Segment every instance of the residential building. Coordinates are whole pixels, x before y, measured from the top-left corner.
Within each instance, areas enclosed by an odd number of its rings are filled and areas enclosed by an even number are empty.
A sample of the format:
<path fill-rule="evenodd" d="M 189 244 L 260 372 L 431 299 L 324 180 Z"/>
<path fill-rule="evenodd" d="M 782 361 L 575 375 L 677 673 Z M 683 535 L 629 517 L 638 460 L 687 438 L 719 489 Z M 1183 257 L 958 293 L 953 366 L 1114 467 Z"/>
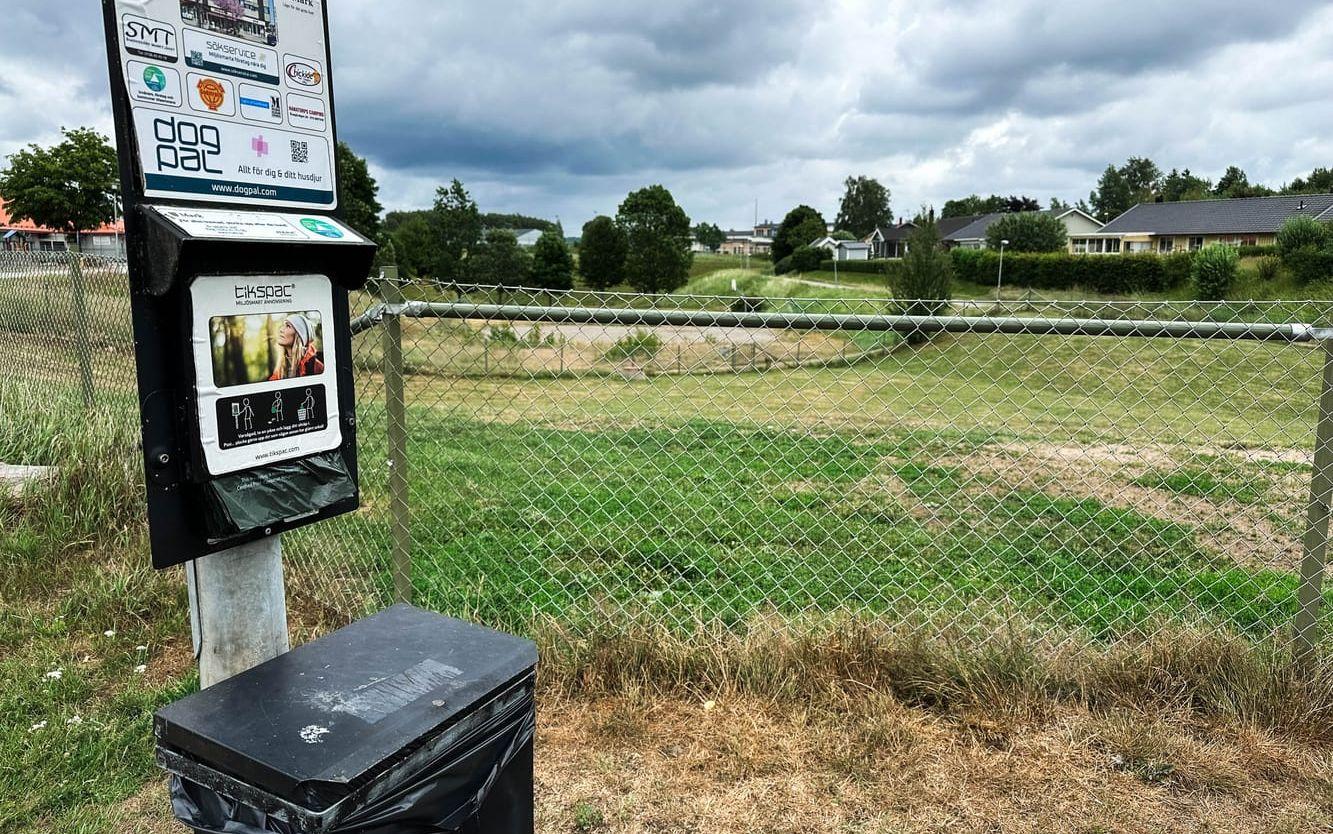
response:
<path fill-rule="evenodd" d="M 4 201 L 0 199 L 0 249 L 7 251 L 30 251 L 63 252 L 76 248 L 87 254 L 99 254 L 123 256 L 125 251 L 124 224 L 121 220 L 72 236 L 62 232 L 38 226 L 29 220 L 15 221 L 9 215 Z"/>
<path fill-rule="evenodd" d="M 981 249 L 986 247 L 987 232 L 994 223 L 1004 217 L 1003 213 L 944 218 L 936 222 L 942 240 L 948 248 Z M 896 226 L 878 228 L 864 240 L 871 246 L 874 258 L 901 258 L 906 252 L 908 239 L 917 226 L 913 222 L 900 222 Z M 1073 241 L 1077 237 L 1082 239 L 1101 231 L 1102 225 L 1094 217 L 1078 209 L 1046 210 L 1040 213 L 1053 215 L 1063 222 L 1070 238 L 1070 252 L 1074 251 Z"/>
<path fill-rule="evenodd" d="M 1257 246 L 1274 245 L 1278 231 L 1289 218 L 1300 215 L 1312 217 L 1322 222 L 1333 221 L 1333 194 L 1303 195 L 1138 204 L 1105 225 L 1097 235 L 1071 238 L 1071 247 L 1077 252 L 1117 254 L 1152 252 L 1166 254 L 1176 251 L 1194 251 L 1209 245 Z"/>
<path fill-rule="evenodd" d="M 538 229 L 515 229 L 513 232 L 520 247 L 529 248 L 535 247 L 544 232 Z"/>
<path fill-rule="evenodd" d="M 841 262 L 852 261 L 865 261 L 870 260 L 872 249 L 871 244 L 861 241 L 836 240 L 829 235 L 812 243 L 811 246 L 823 249 L 829 252 L 833 260 Z"/>
<path fill-rule="evenodd" d="M 863 241 L 871 246 L 871 256 L 876 259 L 900 259 L 907 253 L 907 240 L 918 226 L 914 222 L 901 220 L 895 225 L 878 228 Z M 947 242 L 953 235 L 977 221 L 982 215 L 937 219 L 937 228 L 942 238 Z"/>
<path fill-rule="evenodd" d="M 760 255 L 767 256 L 771 251 L 774 237 L 780 225 L 766 220 L 752 229 L 738 230 L 730 230 L 726 232 L 726 240 L 719 249 L 719 254 L 753 256 Z"/>

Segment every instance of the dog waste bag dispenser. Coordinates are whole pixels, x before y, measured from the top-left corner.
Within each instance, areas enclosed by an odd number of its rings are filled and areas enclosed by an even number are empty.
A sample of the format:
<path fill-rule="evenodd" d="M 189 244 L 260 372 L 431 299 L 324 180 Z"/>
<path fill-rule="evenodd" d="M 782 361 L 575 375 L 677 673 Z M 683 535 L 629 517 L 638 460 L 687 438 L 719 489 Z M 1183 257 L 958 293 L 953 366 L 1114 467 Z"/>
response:
<path fill-rule="evenodd" d="M 140 334 L 140 369 L 154 562 L 168 564 L 328 518 L 358 507 L 355 425 L 348 291 L 364 282 L 375 248 L 334 218 L 147 206 L 140 211 L 151 255 L 144 294 L 134 300 L 136 311 L 152 323 L 135 331 L 147 334 L 152 344 L 147 352 Z"/>

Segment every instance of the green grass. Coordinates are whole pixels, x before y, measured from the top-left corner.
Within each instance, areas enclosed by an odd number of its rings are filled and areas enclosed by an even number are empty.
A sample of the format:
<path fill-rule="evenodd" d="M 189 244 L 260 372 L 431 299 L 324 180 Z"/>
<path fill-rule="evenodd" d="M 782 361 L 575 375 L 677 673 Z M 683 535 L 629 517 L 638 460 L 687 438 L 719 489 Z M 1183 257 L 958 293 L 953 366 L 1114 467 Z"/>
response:
<path fill-rule="evenodd" d="M 33 386 L 0 379 L 5 418 L 0 423 L 0 460 L 60 467 L 51 487 L 32 490 L 22 501 L 0 496 L 0 715 L 0 831 L 58 832 L 107 830 L 114 806 L 138 792 L 156 773 L 151 756 L 151 712 L 195 686 L 191 673 L 172 664 L 171 651 L 188 632 L 184 588 L 178 572 L 153 572 L 144 542 L 143 503 L 133 396 L 104 393 L 96 409 L 86 409 L 76 394 L 56 386 Z"/>
<path fill-rule="evenodd" d="M 430 519 L 431 539 L 419 541 L 415 578 L 421 601 L 433 608 L 470 614 L 497 625 L 521 628 L 538 614 L 574 619 L 602 608 L 654 611 L 688 624 L 696 618 L 739 624 L 762 612 L 861 611 L 876 613 L 1007 608 L 1104 640 L 1150 628 L 1156 621 L 1207 622 L 1258 638 L 1288 626 L 1297 582 L 1292 574 L 1243 568 L 1203 548 L 1191 527 L 1090 500 L 1066 500 L 1020 489 L 991 495 L 973 473 L 928 464 L 943 453 L 966 454 L 980 439 L 932 432 L 865 437 L 800 435 L 703 421 L 671 429 L 561 431 L 557 429 L 454 421 L 422 409 L 411 415 L 424 439 L 413 447 L 413 467 L 436 475 L 417 483 L 413 495 L 416 517 Z M 899 476 L 919 505 L 937 507 L 934 520 L 922 521 L 905 503 L 874 492 L 892 474 Z"/>

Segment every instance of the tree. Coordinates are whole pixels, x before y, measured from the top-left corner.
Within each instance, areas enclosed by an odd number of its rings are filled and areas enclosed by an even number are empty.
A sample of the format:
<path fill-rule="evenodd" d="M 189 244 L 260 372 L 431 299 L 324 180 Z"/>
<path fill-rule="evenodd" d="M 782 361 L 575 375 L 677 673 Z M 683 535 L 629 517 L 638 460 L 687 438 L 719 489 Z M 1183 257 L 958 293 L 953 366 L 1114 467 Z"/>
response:
<path fill-rule="evenodd" d="M 1113 165 L 1108 165 L 1099 180 L 1096 189 L 1091 193 L 1088 201 L 1092 208 L 1094 216 L 1104 222 L 1108 222 L 1128 210 L 1134 203 L 1131 189 L 1123 173 Z"/>
<path fill-rule="evenodd" d="M 1093 208 L 1093 214 L 1103 221 L 1108 222 L 1138 204 L 1155 201 L 1160 190 L 1162 175 L 1157 165 L 1149 158 L 1133 157 L 1119 168 L 1109 164 L 1098 182 L 1097 189 L 1090 194 L 1089 202 Z"/>
<path fill-rule="evenodd" d="M 1058 214 L 1064 213 L 1074 208 L 1074 206 L 1067 202 L 1057 197 L 1051 197 L 1049 208 L 1052 212 Z"/>
<path fill-rule="evenodd" d="M 431 278 L 437 275 L 436 270 L 444 255 L 433 222 L 433 212 L 393 212 L 385 219 L 385 229 L 395 248 L 399 267 L 407 275 L 418 278 Z"/>
<path fill-rule="evenodd" d="M 1158 194 L 1162 177 L 1160 169 L 1152 160 L 1145 157 L 1131 157 L 1120 170 L 1129 188 L 1132 201 L 1131 205 L 1140 203 L 1153 202 Z"/>
<path fill-rule="evenodd" d="M 1292 181 L 1288 186 L 1283 189 L 1283 193 L 1296 195 L 1303 194 L 1324 194 L 1333 193 L 1333 169 L 1322 167 L 1313 170 L 1307 178 L 1298 178 Z"/>
<path fill-rule="evenodd" d="M 1035 212 L 1042 210 L 1040 202 L 1034 198 L 1023 195 L 1012 195 L 1005 200 L 1004 211 L 1010 213 Z"/>
<path fill-rule="evenodd" d="M 717 252 L 726 240 L 726 233 L 714 224 L 701 223 L 694 227 L 694 239 L 700 244 L 706 247 L 713 252 Z"/>
<path fill-rule="evenodd" d="M 946 202 L 940 215 L 940 219 L 998 213 L 1008 213 L 1038 211 L 1042 208 L 1040 202 L 1035 198 L 1024 195 L 1011 195 L 1007 197 L 993 194 L 984 198 L 974 194 L 967 197 Z"/>
<path fill-rule="evenodd" d="M 481 217 L 482 226 L 487 229 L 500 228 L 514 230 L 522 230 L 535 229 L 543 232 L 558 228 L 558 223 L 536 217 L 521 214 L 491 213 L 483 213 Z"/>
<path fill-rule="evenodd" d="M 1261 184 L 1252 184 L 1248 179 L 1248 175 L 1238 166 L 1233 165 L 1228 167 L 1213 189 L 1214 196 L 1224 198 L 1243 198 L 1265 196 L 1273 195 L 1273 190 Z"/>
<path fill-rule="evenodd" d="M 483 228 L 477 205 L 459 180 L 454 179 L 448 188 L 438 188 L 432 214 L 433 226 L 439 240 L 439 252 L 433 276 L 440 281 L 464 281 L 467 272 L 465 260 L 481 241 Z"/>
<path fill-rule="evenodd" d="M 1176 202 L 1206 199 L 1211 196 L 1212 184 L 1209 180 L 1195 176 L 1188 168 L 1181 171 L 1173 168 L 1161 181 L 1159 196 L 1163 202 Z"/>
<path fill-rule="evenodd" d="M 29 220 L 39 226 L 59 230 L 77 237 L 78 232 L 93 230 L 113 220 L 116 216 L 119 185 L 119 172 L 116 152 L 105 137 L 91 129 L 62 130 L 63 141 L 47 149 L 34 144 L 10 156 L 8 169 L 0 173 L 0 194 L 14 220 Z"/>
<path fill-rule="evenodd" d="M 814 209 L 805 205 L 800 205 L 787 214 L 775 234 L 771 249 L 772 260 L 776 263 L 792 255 L 798 247 L 808 245 L 828 235 L 827 225 L 822 215 Z"/>
<path fill-rule="evenodd" d="M 950 298 L 953 273 L 951 257 L 943 245 L 933 212 L 923 212 L 907 242 L 908 249 L 904 258 L 902 271 L 894 289 L 902 313 L 908 315 L 936 315 L 947 309 Z M 922 334 L 914 334 L 908 341 L 918 342 L 923 340 Z"/>
<path fill-rule="evenodd" d="M 344 142 L 339 142 L 336 147 L 337 187 L 339 209 L 343 220 L 351 227 L 370 240 L 377 240 L 380 236 L 382 225 L 380 217 L 383 207 L 378 201 L 379 186 L 369 171 L 366 161 L 360 157 Z"/>
<path fill-rule="evenodd" d="M 579 271 L 588 287 L 599 290 L 604 290 L 622 282 L 628 249 L 625 233 L 611 217 L 598 216 L 583 226 L 579 257 Z"/>
<path fill-rule="evenodd" d="M 1066 250 L 1068 242 L 1067 230 L 1063 221 L 1048 213 L 1027 212 L 1006 215 L 990 225 L 986 233 L 987 248 L 1000 250 L 1002 241 L 1010 241 L 1005 248 L 1011 252 L 1061 252 Z"/>
<path fill-rule="evenodd" d="M 573 261 L 563 235 L 559 229 L 553 228 L 543 233 L 534 248 L 532 258 L 531 284 L 534 286 L 550 290 L 569 290 L 573 288 Z"/>
<path fill-rule="evenodd" d="M 845 191 L 835 223 L 836 228 L 850 232 L 859 240 L 872 234 L 878 227 L 891 225 L 893 218 L 890 202 L 890 190 L 875 179 L 864 176 L 846 178 Z"/>
<path fill-rule="evenodd" d="M 527 286 L 532 271 L 533 259 L 518 243 L 517 238 L 512 231 L 505 229 L 492 229 L 487 231 L 483 242 L 468 261 L 470 275 L 477 283 L 493 286 Z"/>
<path fill-rule="evenodd" d="M 684 285 L 687 281 L 692 260 L 690 219 L 664 186 L 653 185 L 631 193 L 619 207 L 616 222 L 624 234 L 628 250 L 624 266 L 625 280 L 639 292 L 650 293 L 670 292 Z"/>
<path fill-rule="evenodd" d="M 940 219 L 971 216 L 1002 212 L 1007 210 L 1008 202 L 1006 198 L 994 194 L 984 198 L 972 193 L 967 197 L 946 202 L 940 215 Z"/>

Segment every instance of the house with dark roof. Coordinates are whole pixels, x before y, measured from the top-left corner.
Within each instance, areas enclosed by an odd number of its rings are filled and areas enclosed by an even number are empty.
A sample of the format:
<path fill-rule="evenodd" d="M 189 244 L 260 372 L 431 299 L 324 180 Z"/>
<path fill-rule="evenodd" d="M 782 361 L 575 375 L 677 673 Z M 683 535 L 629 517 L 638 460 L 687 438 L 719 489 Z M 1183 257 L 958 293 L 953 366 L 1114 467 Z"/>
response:
<path fill-rule="evenodd" d="M 991 213 L 979 217 L 966 227 L 957 230 L 947 239 L 951 246 L 956 248 L 977 249 L 986 248 L 987 233 L 992 225 L 1006 215 L 1003 213 Z M 1097 233 L 1102 229 L 1103 224 L 1089 214 L 1079 209 L 1070 208 L 1060 210 L 1048 209 L 1036 213 L 1054 216 L 1063 223 L 1070 239 Z"/>
<path fill-rule="evenodd" d="M 901 220 L 897 224 L 878 228 L 862 241 L 871 246 L 871 257 L 878 259 L 895 259 L 903 257 L 907 250 L 907 240 L 917 227 L 914 222 Z M 977 221 L 981 215 L 945 218 L 937 220 L 937 227 L 941 236 L 947 243 L 955 233 Z"/>
<path fill-rule="evenodd" d="M 981 249 L 986 247 L 987 232 L 994 223 L 1004 217 L 1004 213 L 985 214 L 941 219 L 936 223 L 942 239 L 949 248 Z M 879 228 L 864 241 L 871 245 L 875 258 L 901 258 L 906 252 L 906 240 L 916 227 L 914 223 L 900 223 L 895 226 Z M 1045 210 L 1038 213 L 1051 214 L 1063 222 L 1071 240 L 1077 236 L 1085 236 L 1100 231 L 1102 224 L 1085 212 L 1073 208 L 1061 210 Z"/>
<path fill-rule="evenodd" d="M 1333 194 L 1224 199 L 1163 203 L 1147 203 L 1136 205 L 1104 226 L 1097 235 L 1070 237 L 1075 252 L 1118 254 L 1125 253 L 1192 251 L 1214 244 L 1241 246 L 1274 245 L 1278 231 L 1289 218 L 1299 215 L 1310 216 L 1322 222 L 1333 221 Z"/>

